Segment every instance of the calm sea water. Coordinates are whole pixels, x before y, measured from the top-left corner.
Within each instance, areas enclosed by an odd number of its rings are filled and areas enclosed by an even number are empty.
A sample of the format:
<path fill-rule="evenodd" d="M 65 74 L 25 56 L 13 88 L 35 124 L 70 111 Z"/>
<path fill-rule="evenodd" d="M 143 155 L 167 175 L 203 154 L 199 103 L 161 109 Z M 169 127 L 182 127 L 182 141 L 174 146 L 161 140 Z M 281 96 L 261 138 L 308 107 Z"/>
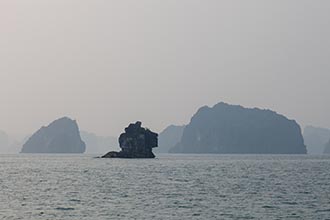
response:
<path fill-rule="evenodd" d="M 159 155 L 157 159 L 97 159 L 87 155 L 82 156 L 42 155 L 1 155 L 0 160 L 0 219 L 86 219 L 90 220 L 107 219 L 314 219 L 330 219 L 330 157 L 305 156 L 219 155 Z"/>

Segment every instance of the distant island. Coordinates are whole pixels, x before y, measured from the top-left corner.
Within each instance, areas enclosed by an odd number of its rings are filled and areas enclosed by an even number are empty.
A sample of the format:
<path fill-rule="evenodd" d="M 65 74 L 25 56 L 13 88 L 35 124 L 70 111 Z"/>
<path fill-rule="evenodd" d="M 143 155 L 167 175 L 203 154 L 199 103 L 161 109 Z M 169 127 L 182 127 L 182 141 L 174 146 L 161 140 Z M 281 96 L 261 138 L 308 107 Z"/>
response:
<path fill-rule="evenodd" d="M 0 154 L 16 154 L 20 152 L 22 147 L 23 143 L 25 143 L 29 136 L 25 137 L 14 137 L 9 135 L 5 132 L 0 130 Z"/>
<path fill-rule="evenodd" d="M 29 138 L 22 148 L 21 153 L 84 153 L 86 149 L 86 145 L 81 139 L 77 122 L 67 117 L 63 117 L 53 122 L 46 127 L 41 128 Z"/>
<path fill-rule="evenodd" d="M 185 127 L 183 124 L 182 126 L 170 125 L 162 131 L 159 135 L 159 141 L 158 148 L 155 149 L 155 153 L 168 153 L 170 149 L 177 145 L 181 140 L 182 136 Z"/>
<path fill-rule="evenodd" d="M 9 137 L 5 132 L 0 130 L 0 153 L 6 150 L 8 150 L 9 142 Z"/>
<path fill-rule="evenodd" d="M 185 128 L 180 142 L 169 151 L 173 153 L 217 153 L 240 154 L 306 154 L 306 147 L 301 132 L 301 127 L 293 120 L 289 120 L 284 116 L 270 110 L 263 110 L 256 108 L 247 108 L 237 105 L 230 105 L 222 102 L 211 108 L 206 106 L 199 109 L 197 113 L 192 118 L 190 122 Z"/>
<path fill-rule="evenodd" d="M 7 134 L 3 131 L 0 130 L 0 146 L 7 146 L 9 143 L 9 138 Z"/>
<path fill-rule="evenodd" d="M 311 126 L 306 126 L 304 130 L 303 135 L 306 147 L 307 147 L 307 153 L 310 154 L 323 154 L 325 147 L 325 146 L 330 138 L 330 130 L 326 128 L 317 127 Z"/>
<path fill-rule="evenodd" d="M 327 144 L 326 143 L 324 150 L 324 154 L 330 154 L 330 138 Z"/>
<path fill-rule="evenodd" d="M 80 135 L 82 140 L 84 141 L 86 145 L 86 149 L 85 153 L 88 154 L 101 154 L 108 151 L 115 150 L 119 149 L 119 146 L 117 138 L 110 136 L 100 136 L 91 132 L 84 131 L 80 131 Z"/>
<path fill-rule="evenodd" d="M 148 129 L 141 127 L 142 123 L 139 121 L 133 124 L 132 122 L 128 127 L 125 128 L 125 132 L 121 134 L 119 138 L 119 142 L 121 150 L 121 152 L 111 151 L 101 158 L 156 158 L 151 149 L 158 146 L 158 134 L 153 132 Z"/>

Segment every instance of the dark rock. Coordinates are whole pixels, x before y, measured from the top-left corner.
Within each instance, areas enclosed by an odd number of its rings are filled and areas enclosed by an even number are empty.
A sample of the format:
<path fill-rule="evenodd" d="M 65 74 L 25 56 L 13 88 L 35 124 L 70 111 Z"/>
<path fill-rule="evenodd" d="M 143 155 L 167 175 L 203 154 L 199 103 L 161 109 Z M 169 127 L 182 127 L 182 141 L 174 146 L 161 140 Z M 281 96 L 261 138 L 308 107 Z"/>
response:
<path fill-rule="evenodd" d="M 131 124 L 125 129 L 125 133 L 122 133 L 119 138 L 119 143 L 121 150 L 120 152 L 116 152 L 112 151 L 101 157 L 103 158 L 154 158 L 155 156 L 152 151 L 152 148 L 158 147 L 158 134 L 153 132 L 140 126 L 143 124 L 140 122 L 136 122 L 135 124 Z"/>
<path fill-rule="evenodd" d="M 156 153 L 169 153 L 169 150 L 178 144 L 181 140 L 182 136 L 185 126 L 182 126 L 170 125 L 163 131 L 159 134 L 159 141 L 158 148 L 157 148 L 153 151 Z"/>
<path fill-rule="evenodd" d="M 327 144 L 325 146 L 324 150 L 324 154 L 330 154 L 330 139 Z"/>
<path fill-rule="evenodd" d="M 109 152 L 103 156 L 101 157 L 104 158 L 119 158 L 120 157 L 120 153 L 122 152 L 111 151 Z"/>
<path fill-rule="evenodd" d="M 23 146 L 21 153 L 84 153 L 86 148 L 85 144 L 81 139 L 77 122 L 66 117 L 53 121 L 48 127 L 43 127 L 33 134 Z"/>
<path fill-rule="evenodd" d="M 310 126 L 306 126 L 304 130 L 303 135 L 308 154 L 321 154 L 324 152 L 324 148 L 327 142 L 330 138 L 330 130 L 325 128 L 316 127 Z"/>
<path fill-rule="evenodd" d="M 290 120 L 283 116 L 278 114 L 274 111 L 257 109 L 258 108 L 251 109 L 245 108 L 241 106 L 219 103 L 212 108 L 208 107 L 202 107 L 192 118 L 190 124 L 185 127 L 181 141 L 170 151 L 174 153 L 236 153 L 243 154 L 247 153 L 252 154 L 306 154 L 306 149 L 301 132 L 300 126 L 294 120 Z"/>

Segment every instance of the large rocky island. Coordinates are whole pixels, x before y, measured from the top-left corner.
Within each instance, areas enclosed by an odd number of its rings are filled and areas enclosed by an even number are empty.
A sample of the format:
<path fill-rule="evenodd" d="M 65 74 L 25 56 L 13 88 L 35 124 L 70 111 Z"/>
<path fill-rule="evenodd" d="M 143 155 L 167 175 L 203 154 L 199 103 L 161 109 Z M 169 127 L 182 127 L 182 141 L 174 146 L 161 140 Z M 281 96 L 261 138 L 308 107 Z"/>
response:
<path fill-rule="evenodd" d="M 205 153 L 256 154 L 306 154 L 306 149 L 299 125 L 294 120 L 290 120 L 285 117 L 270 110 L 263 110 L 256 108 L 251 109 L 236 105 L 231 105 L 224 103 L 220 103 L 211 108 L 206 106 L 199 109 L 197 113 L 192 118 L 189 124 L 185 127 L 181 141 L 175 147 L 171 149 L 171 153 Z"/>
<path fill-rule="evenodd" d="M 77 122 L 66 117 L 64 117 L 52 122 L 49 126 L 40 128 L 37 132 L 32 135 L 23 146 L 21 153 L 84 153 L 86 148 L 85 144 L 81 139 Z"/>
<path fill-rule="evenodd" d="M 119 143 L 121 150 L 120 152 L 112 151 L 103 156 L 102 158 L 156 158 L 151 149 L 158 146 L 158 134 L 153 132 L 148 129 L 141 127 L 142 123 L 138 121 L 134 124 L 130 124 L 126 129 L 125 127 L 125 133 L 122 133 L 119 138 Z"/>

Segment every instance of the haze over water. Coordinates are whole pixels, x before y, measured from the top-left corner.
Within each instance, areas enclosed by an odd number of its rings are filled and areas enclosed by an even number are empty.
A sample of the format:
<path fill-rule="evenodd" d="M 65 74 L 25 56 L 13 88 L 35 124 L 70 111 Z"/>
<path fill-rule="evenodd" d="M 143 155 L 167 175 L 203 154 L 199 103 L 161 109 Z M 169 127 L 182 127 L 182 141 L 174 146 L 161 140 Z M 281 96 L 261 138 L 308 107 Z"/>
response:
<path fill-rule="evenodd" d="M 70 152 L 85 152 L 85 144 L 81 141 L 77 125 L 74 130 L 74 136 L 60 126 L 48 133 L 46 126 L 54 120 L 67 116 L 78 124 L 83 138 L 88 142 L 87 153 L 108 151 L 118 149 L 117 138 L 128 124 L 140 120 L 147 129 L 140 132 L 126 132 L 119 147 L 129 152 L 110 152 L 109 156 L 146 155 L 134 150 L 144 147 L 149 156 L 153 156 L 147 131 L 160 132 L 169 125 L 188 125 L 191 118 L 200 107 L 223 102 L 251 108 L 270 109 L 279 113 L 286 120 L 278 126 L 276 117 L 263 124 L 269 116 L 253 118 L 249 114 L 242 120 L 230 120 L 221 112 L 223 126 L 218 126 L 219 114 L 202 121 L 203 126 L 190 127 L 192 132 L 184 136 L 194 141 L 186 145 L 171 144 L 167 149 L 178 146 L 190 153 L 193 144 L 201 154 L 207 148 L 219 154 L 224 146 L 256 147 L 259 151 L 236 151 L 245 153 L 286 152 L 307 152 L 300 128 L 308 125 L 330 128 L 329 114 L 330 74 L 330 1 L 294 0 L 287 1 L 241 0 L 119 0 L 57 0 L 53 1 L 37 0 L 1 0 L 0 8 L 0 153 L 0 176 L 0 220 L 14 220 L 31 219 L 35 220 L 170 219 L 296 219 L 319 220 L 330 219 L 330 156 L 292 155 L 231 155 L 157 154 L 157 159 L 99 159 L 96 155 L 46 154 L 17 154 L 33 133 L 29 147 L 38 144 L 41 150 L 63 148 L 63 153 L 78 140 L 81 151 Z M 312 129 L 309 147 L 319 154 L 330 151 L 330 134 L 319 141 L 318 129 Z M 292 137 L 287 130 L 291 123 L 300 151 L 288 151 L 293 145 L 278 146 Z M 157 135 L 153 134 L 152 143 L 157 143 Z M 271 132 L 275 126 L 278 136 Z M 213 126 L 204 126 L 205 120 Z M 270 138 L 276 144 L 270 145 Z"/>
<path fill-rule="evenodd" d="M 0 128 L 10 134 L 19 134 L 24 137 L 56 119 L 65 116 L 77 119 L 82 130 L 88 131 L 104 136 L 118 136 L 124 126 L 133 121 L 140 120 L 158 133 L 171 124 L 187 124 L 199 107 L 206 105 L 211 106 L 221 101 L 245 106 L 272 109 L 293 119 L 303 126 L 310 124 L 330 128 L 328 117 L 330 110 L 329 98 L 330 62 L 329 1 L 296 0 L 284 1 L 241 0 L 237 1 L 223 0 L 186 0 L 176 1 L 132 0 L 114 1 L 58 0 L 54 1 L 34 0 L 25 1 L 13 0 L 2 0 L 0 4 L 0 98 L 1 105 Z"/>

